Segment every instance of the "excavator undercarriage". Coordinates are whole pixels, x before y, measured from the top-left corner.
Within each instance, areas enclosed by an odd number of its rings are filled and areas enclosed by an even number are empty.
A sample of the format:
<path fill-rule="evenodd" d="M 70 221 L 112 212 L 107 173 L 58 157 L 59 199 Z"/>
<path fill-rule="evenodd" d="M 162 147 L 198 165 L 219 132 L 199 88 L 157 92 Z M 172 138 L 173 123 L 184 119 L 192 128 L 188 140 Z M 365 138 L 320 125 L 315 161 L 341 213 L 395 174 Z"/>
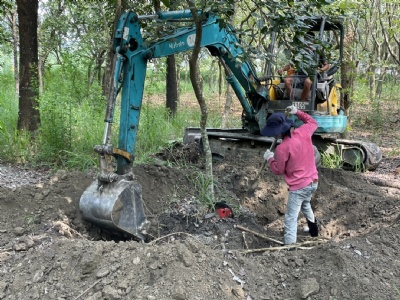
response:
<path fill-rule="evenodd" d="M 358 171 L 375 170 L 382 158 L 382 154 L 378 146 L 374 143 L 352 140 L 342 139 L 316 134 L 313 137 L 313 143 L 323 156 L 328 155 L 338 164 L 336 166 L 344 169 Z M 274 142 L 274 137 L 256 136 L 243 129 L 208 129 L 207 132 L 213 158 L 218 159 L 222 159 L 226 156 L 231 154 L 240 155 L 244 157 L 253 157 L 257 156 L 261 157 L 265 150 Z M 185 129 L 184 142 L 187 143 L 197 142 L 202 150 L 201 133 L 200 128 L 195 128 L 191 127 Z"/>

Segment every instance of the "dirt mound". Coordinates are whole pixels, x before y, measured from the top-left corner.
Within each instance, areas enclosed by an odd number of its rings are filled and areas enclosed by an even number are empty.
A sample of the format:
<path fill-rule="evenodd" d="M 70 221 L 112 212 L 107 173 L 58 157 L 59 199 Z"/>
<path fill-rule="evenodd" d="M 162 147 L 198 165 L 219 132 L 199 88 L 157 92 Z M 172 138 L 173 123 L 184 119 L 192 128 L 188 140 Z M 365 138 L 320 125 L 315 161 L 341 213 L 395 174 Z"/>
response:
<path fill-rule="evenodd" d="M 94 174 L 60 171 L 53 175 L 45 170 L 34 170 L 16 166 L 0 165 L 2 184 L 0 188 L 0 299 L 217 299 L 396 299 L 400 297 L 400 236 L 399 232 L 400 190 L 394 183 L 399 182 L 400 158 L 385 159 L 376 171 L 362 174 L 346 171 L 321 168 L 319 188 L 312 202 L 317 216 L 321 221 L 321 237 L 316 241 L 303 232 L 304 218 L 299 219 L 299 241 L 310 243 L 311 248 L 292 251 L 281 250 L 283 221 L 288 189 L 282 178 L 264 169 L 259 186 L 253 194 L 248 195 L 248 188 L 261 163 L 261 155 L 251 160 L 233 155 L 214 164 L 217 200 L 226 201 L 233 209 L 235 218 L 221 219 L 198 203 L 199 173 L 202 166 L 194 153 L 181 156 L 188 151 L 180 152 L 161 159 L 191 159 L 191 164 L 172 164 L 161 160 L 159 164 L 135 166 L 134 173 L 141 185 L 146 214 L 152 224 L 150 231 L 152 242 L 140 243 L 130 240 L 115 239 L 102 229 L 83 221 L 79 209 L 80 196 L 93 180 Z"/>

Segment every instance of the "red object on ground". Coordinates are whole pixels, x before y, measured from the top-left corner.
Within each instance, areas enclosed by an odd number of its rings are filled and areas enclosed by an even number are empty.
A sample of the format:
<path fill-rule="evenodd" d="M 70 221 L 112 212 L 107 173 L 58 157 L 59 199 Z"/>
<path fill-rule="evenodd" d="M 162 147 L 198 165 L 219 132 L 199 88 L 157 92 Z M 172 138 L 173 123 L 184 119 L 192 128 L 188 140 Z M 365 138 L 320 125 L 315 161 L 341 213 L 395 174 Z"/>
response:
<path fill-rule="evenodd" d="M 232 213 L 231 209 L 229 208 L 218 208 L 220 209 L 216 209 L 216 211 L 220 218 L 231 218 L 233 214 Z"/>

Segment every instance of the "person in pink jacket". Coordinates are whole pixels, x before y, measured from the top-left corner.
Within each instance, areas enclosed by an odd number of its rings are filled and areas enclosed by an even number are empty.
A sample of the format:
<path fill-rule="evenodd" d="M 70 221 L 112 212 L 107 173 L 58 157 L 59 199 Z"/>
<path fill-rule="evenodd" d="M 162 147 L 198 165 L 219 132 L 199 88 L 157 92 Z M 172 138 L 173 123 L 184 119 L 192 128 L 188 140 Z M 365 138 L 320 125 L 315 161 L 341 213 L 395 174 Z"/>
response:
<path fill-rule="evenodd" d="M 293 106 L 287 107 L 286 112 L 296 117 L 304 123 L 296 129 L 294 126 L 294 122 L 283 113 L 274 113 L 268 118 L 266 126 L 261 131 L 261 135 L 268 136 L 281 137 L 282 141 L 276 148 L 274 153 L 268 149 L 264 154 L 264 159 L 267 160 L 269 167 L 274 174 L 283 175 L 289 187 L 289 194 L 284 223 L 284 244 L 288 245 L 296 243 L 297 237 L 297 221 L 300 210 L 306 218 L 311 236 L 318 236 L 318 225 L 311 206 L 311 198 L 318 186 L 318 174 L 314 154 L 314 147 L 312 143 L 312 136 L 318 126 L 317 122 L 309 115 Z"/>

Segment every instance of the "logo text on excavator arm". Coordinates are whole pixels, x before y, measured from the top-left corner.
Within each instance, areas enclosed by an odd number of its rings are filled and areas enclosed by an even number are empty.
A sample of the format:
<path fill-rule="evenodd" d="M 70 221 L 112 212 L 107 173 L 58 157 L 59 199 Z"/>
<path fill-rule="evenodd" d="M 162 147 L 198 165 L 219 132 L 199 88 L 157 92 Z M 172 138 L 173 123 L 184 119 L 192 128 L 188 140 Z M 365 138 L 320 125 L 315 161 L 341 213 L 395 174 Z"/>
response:
<path fill-rule="evenodd" d="M 178 48 L 183 46 L 184 45 L 186 44 L 182 41 L 179 42 L 174 42 L 169 44 L 169 47 L 172 49 Z"/>

